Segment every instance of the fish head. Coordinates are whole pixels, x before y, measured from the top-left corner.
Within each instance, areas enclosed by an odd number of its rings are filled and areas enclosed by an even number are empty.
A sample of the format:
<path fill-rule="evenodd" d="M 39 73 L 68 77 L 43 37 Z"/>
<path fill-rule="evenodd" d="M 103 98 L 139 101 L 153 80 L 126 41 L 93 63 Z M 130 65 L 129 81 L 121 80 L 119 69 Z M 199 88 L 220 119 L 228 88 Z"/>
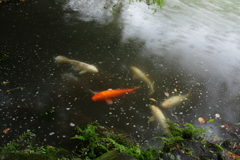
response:
<path fill-rule="evenodd" d="M 98 93 L 96 94 L 91 98 L 93 102 L 94 101 L 101 101 L 106 100 L 102 98 L 104 98 L 104 95 L 102 93 Z"/>
<path fill-rule="evenodd" d="M 137 68 L 133 66 L 132 66 L 129 67 L 133 70 Z"/>
<path fill-rule="evenodd" d="M 98 70 L 95 66 L 91 65 L 88 66 L 88 71 L 93 73 L 97 73 L 98 71 Z"/>
<path fill-rule="evenodd" d="M 158 108 L 156 106 L 152 105 L 151 104 L 150 108 L 152 111 L 153 112 L 157 112 L 158 110 Z"/>
<path fill-rule="evenodd" d="M 67 62 L 69 59 L 66 57 L 60 55 L 60 56 L 55 57 L 54 60 L 57 62 Z"/>
<path fill-rule="evenodd" d="M 133 72 L 137 73 L 135 72 L 139 72 L 139 69 L 133 66 L 130 66 L 130 68 Z"/>

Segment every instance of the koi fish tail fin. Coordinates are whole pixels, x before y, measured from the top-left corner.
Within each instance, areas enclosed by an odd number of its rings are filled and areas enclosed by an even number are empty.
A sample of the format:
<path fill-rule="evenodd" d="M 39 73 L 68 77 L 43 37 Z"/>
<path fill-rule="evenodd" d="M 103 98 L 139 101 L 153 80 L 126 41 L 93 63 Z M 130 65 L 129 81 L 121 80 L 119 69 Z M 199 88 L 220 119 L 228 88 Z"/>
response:
<path fill-rule="evenodd" d="M 134 90 L 141 88 L 139 85 L 138 87 L 134 87 Z"/>
<path fill-rule="evenodd" d="M 64 63 L 69 62 L 72 61 L 66 57 L 62 56 L 58 56 L 54 58 L 56 62 L 61 63 L 63 63 L 66 62 Z"/>
<path fill-rule="evenodd" d="M 142 87 L 134 87 L 131 92 L 135 93 L 136 90 Z"/>

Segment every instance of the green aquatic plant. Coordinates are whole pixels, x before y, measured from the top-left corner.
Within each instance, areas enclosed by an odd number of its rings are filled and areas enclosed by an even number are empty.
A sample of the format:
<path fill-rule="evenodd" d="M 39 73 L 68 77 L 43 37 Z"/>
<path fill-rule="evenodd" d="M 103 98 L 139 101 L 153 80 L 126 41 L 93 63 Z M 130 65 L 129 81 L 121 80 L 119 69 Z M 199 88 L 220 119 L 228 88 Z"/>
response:
<path fill-rule="evenodd" d="M 146 2 L 147 5 L 155 5 L 155 4 L 159 6 L 161 9 L 164 4 L 164 0 L 135 0 L 141 2 L 143 1 Z M 130 2 L 134 2 L 134 0 L 130 0 Z"/>
<path fill-rule="evenodd" d="M 152 148 L 148 150 L 142 150 L 139 144 L 131 140 L 128 140 L 128 136 L 123 135 L 121 134 L 117 134 L 112 131 L 109 130 L 104 127 L 97 124 L 91 125 L 93 124 L 89 124 L 85 129 L 81 129 L 80 127 L 77 127 L 78 132 L 79 130 L 79 135 L 75 137 L 70 138 L 72 139 L 76 139 L 80 140 L 80 142 L 76 149 L 75 154 L 79 156 L 84 159 L 95 159 L 100 156 L 109 151 L 114 150 L 115 150 L 121 153 L 125 153 L 129 155 L 139 159 L 140 160 L 149 159 L 153 159 L 157 154 L 157 153 L 156 149 Z"/>
<path fill-rule="evenodd" d="M 37 147 L 33 145 L 32 136 L 33 138 L 34 134 L 30 132 L 26 132 L 21 135 L 20 135 L 18 139 L 15 140 L 10 142 L 6 145 L 4 145 L 1 149 L 0 155 L 0 159 L 10 160 L 14 159 L 21 160 L 30 160 L 34 159 L 38 160 L 43 159 L 55 160 L 60 159 L 64 159 L 63 157 L 59 158 L 61 157 L 58 158 L 57 154 L 62 154 L 62 153 L 66 154 L 67 153 L 68 154 L 66 150 L 61 148 L 58 148 L 50 146 L 43 146 Z"/>
<path fill-rule="evenodd" d="M 168 129 L 165 134 L 166 134 L 166 137 L 153 137 L 155 138 L 159 138 L 163 140 L 163 152 L 169 152 L 176 149 L 179 149 L 179 147 L 183 148 L 184 146 L 181 142 L 185 140 L 193 140 L 201 143 L 201 142 L 205 141 L 205 136 L 206 130 L 201 128 L 195 128 L 193 124 L 187 123 L 184 126 L 184 128 L 180 128 L 178 125 L 168 121 L 165 122 L 168 124 Z M 184 148 L 184 150 L 188 150 L 189 152 L 189 154 L 191 154 L 191 150 L 187 148 Z"/>
<path fill-rule="evenodd" d="M 114 5 L 113 6 L 111 10 L 109 10 L 109 12 L 116 15 L 119 14 L 123 5 L 121 2 L 119 3 L 118 3 Z"/>
<path fill-rule="evenodd" d="M 50 146 L 41 146 L 37 147 L 33 144 L 34 134 L 30 132 L 26 132 L 19 136 L 19 138 L 10 142 L 2 147 L 0 154 L 0 159 L 10 160 L 14 159 L 21 160 L 33 160 L 31 159 L 39 160 L 43 160 L 47 159 L 52 160 L 64 160 L 77 158 L 77 157 L 85 160 L 96 159 L 100 158 L 102 160 L 106 153 L 126 154 L 140 160 L 150 160 L 161 159 L 159 156 L 163 154 L 171 158 L 176 159 L 178 155 L 173 155 L 171 151 L 178 150 L 187 155 L 191 157 L 196 158 L 196 154 L 194 150 L 189 146 L 188 142 L 196 142 L 202 144 L 202 146 L 208 147 L 209 145 L 222 150 L 224 149 L 221 146 L 217 144 L 214 146 L 206 141 L 205 136 L 206 130 L 201 128 L 195 128 L 193 124 L 187 123 L 182 127 L 181 127 L 174 123 L 167 121 L 166 122 L 168 125 L 168 129 L 165 133 L 165 137 L 154 137 L 154 139 L 160 139 L 159 144 L 164 144 L 160 147 L 148 146 L 149 149 L 145 150 L 128 135 L 120 134 L 98 124 L 97 123 L 89 124 L 84 128 L 76 127 L 78 134 L 70 139 L 72 139 L 79 142 L 74 151 L 73 150 L 74 155 L 72 155 L 67 151 L 63 149 Z"/>

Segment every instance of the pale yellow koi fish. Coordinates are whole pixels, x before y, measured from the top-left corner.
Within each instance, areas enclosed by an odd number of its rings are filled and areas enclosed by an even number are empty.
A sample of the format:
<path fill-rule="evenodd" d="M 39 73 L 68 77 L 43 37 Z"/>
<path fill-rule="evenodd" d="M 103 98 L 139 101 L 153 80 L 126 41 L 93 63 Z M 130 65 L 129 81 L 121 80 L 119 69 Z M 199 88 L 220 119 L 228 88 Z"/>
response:
<path fill-rule="evenodd" d="M 148 85 L 150 89 L 149 96 L 154 92 L 154 87 L 152 83 L 145 74 L 146 73 L 144 73 L 139 69 L 133 66 L 130 67 L 133 72 L 134 76 L 133 74 L 134 79 L 135 77 L 138 78 L 143 81 Z"/>
<path fill-rule="evenodd" d="M 151 105 L 150 108 L 152 113 L 152 117 L 149 118 L 149 122 L 154 121 L 154 120 L 158 122 L 163 128 L 164 131 L 168 129 L 168 126 L 166 122 L 166 119 L 163 113 L 160 109 L 160 108 L 157 107 L 153 105 Z"/>
<path fill-rule="evenodd" d="M 79 74 L 82 74 L 88 72 L 93 73 L 97 73 L 98 71 L 98 69 L 93 65 L 88 64 L 83 62 L 78 61 L 69 59 L 66 57 L 62 56 L 58 56 L 54 58 L 56 62 L 61 63 L 68 63 L 72 65 L 74 69 L 74 70 L 79 71 L 80 71 Z"/>
<path fill-rule="evenodd" d="M 182 102 L 188 99 L 186 98 L 190 95 L 191 91 L 188 92 L 190 93 L 180 96 L 174 96 L 170 97 L 164 101 L 161 105 L 162 107 L 166 108 L 170 108 L 174 107 L 178 105 Z"/>

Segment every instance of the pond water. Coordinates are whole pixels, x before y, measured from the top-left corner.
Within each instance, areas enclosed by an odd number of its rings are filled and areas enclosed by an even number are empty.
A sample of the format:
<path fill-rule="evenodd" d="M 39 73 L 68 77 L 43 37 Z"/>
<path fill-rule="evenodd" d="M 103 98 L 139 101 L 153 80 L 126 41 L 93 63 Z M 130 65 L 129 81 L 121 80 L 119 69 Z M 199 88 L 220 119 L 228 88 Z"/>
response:
<path fill-rule="evenodd" d="M 43 143 L 60 147 L 73 146 L 69 138 L 76 134 L 75 126 L 95 121 L 123 133 L 132 135 L 140 142 L 144 142 L 161 133 L 156 122 L 147 122 L 152 115 L 148 104 L 153 104 L 161 108 L 166 118 L 179 124 L 192 123 L 199 127 L 206 127 L 210 130 L 208 134 L 224 136 L 224 129 L 220 128 L 221 124 L 226 124 L 232 127 L 240 121 L 239 113 L 240 95 L 240 54 L 240 6 L 240 2 L 236 0 L 201 1 L 183 0 L 165 1 L 165 5 L 160 9 L 155 6 L 148 6 L 144 2 L 112 1 L 100 0 L 96 1 L 76 0 L 69 0 L 35 1 L 31 0 L 17 5 L 2 5 L 0 18 L 1 24 L 0 51 L 8 54 L 9 58 L 1 63 L 1 73 L 0 82 L 10 82 L 0 86 L 1 103 L 0 108 L 1 119 L 0 130 L 11 129 L 6 133 L 2 133 L 0 140 L 3 145 L 26 131 L 35 132 L 38 145 Z M 109 89 L 126 88 L 133 88 L 140 87 L 136 92 L 122 97 L 111 105 L 104 102 L 94 102 L 90 99 L 93 95 L 90 91 L 101 91 Z M 95 65 L 100 72 L 94 74 L 90 73 L 79 74 L 73 70 L 69 64 L 57 64 L 53 58 L 59 55 Z M 187 100 L 171 109 L 162 108 L 160 104 L 167 98 L 164 92 L 168 93 L 172 96 L 183 95 L 192 90 Z M 129 66 L 134 66 L 142 70 L 154 85 L 154 93 L 149 97 L 149 89 L 146 83 L 134 78 Z M 198 124 L 198 118 L 213 119 L 216 114 L 220 114 L 220 118 L 211 123 L 205 124 Z M 119 13 L 115 14 L 111 13 L 113 5 Z M 147 98 L 155 98 L 157 102 L 152 102 Z M 13 89 L 20 86 L 20 89 Z"/>

